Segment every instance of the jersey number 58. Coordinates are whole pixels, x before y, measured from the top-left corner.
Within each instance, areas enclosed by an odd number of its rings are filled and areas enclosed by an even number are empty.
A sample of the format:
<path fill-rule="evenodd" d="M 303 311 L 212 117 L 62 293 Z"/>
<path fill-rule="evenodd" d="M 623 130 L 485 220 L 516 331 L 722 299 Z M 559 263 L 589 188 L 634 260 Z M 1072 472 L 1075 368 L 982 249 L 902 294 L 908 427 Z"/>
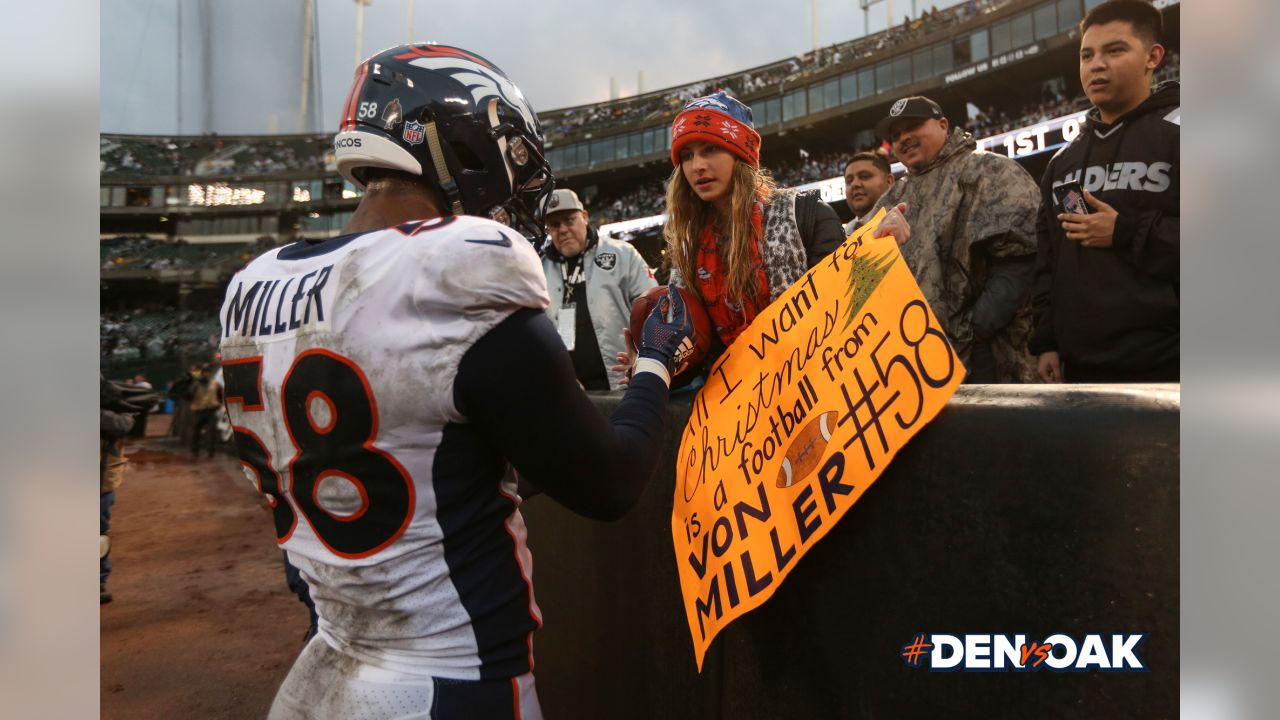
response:
<path fill-rule="evenodd" d="M 233 424 L 234 436 L 242 462 L 256 475 L 256 484 L 273 509 L 277 538 L 282 544 L 292 535 L 297 523 L 295 508 L 307 521 L 319 540 L 336 555 L 350 559 L 372 556 L 396 540 L 408 526 L 415 506 L 414 489 L 408 473 L 391 455 L 373 446 L 377 433 L 378 411 L 366 377 L 353 361 L 326 350 L 312 349 L 297 356 L 281 384 L 282 420 L 295 452 L 286 465 L 287 488 L 275 468 L 270 452 L 259 437 L 247 428 Z M 227 361 L 223 367 L 227 404 L 240 403 L 244 412 L 265 412 L 261 388 L 262 356 Z M 317 494 L 322 480 L 335 475 L 353 484 L 361 499 L 360 507 L 350 514 L 336 515 L 320 505 Z M 319 426 L 310 409 L 315 402 L 328 404 L 328 423 Z"/>

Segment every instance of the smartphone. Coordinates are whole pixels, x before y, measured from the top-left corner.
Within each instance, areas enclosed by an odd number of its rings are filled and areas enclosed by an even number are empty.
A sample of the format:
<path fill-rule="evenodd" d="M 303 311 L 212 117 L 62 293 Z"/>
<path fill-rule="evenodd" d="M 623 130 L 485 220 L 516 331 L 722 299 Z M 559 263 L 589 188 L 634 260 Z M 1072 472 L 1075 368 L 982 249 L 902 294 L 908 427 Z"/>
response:
<path fill-rule="evenodd" d="M 1055 187 L 1053 191 L 1055 198 L 1064 212 L 1083 215 L 1091 214 L 1091 210 L 1085 199 L 1083 189 L 1079 182 L 1070 182 Z"/>

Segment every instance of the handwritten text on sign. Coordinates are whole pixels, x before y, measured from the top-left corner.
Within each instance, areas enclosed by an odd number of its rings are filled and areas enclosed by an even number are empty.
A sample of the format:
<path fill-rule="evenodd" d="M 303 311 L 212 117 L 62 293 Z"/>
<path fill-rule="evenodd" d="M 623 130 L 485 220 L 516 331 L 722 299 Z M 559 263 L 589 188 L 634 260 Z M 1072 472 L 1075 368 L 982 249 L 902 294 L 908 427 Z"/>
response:
<path fill-rule="evenodd" d="M 712 639 L 730 622 L 767 601 L 806 551 L 825 535 L 881 473 L 898 450 L 943 407 L 965 374 L 891 237 L 875 239 L 870 234 L 883 215 L 883 210 L 763 311 L 720 358 L 700 392 L 679 449 L 672 529 L 684 603 L 699 669 Z"/>

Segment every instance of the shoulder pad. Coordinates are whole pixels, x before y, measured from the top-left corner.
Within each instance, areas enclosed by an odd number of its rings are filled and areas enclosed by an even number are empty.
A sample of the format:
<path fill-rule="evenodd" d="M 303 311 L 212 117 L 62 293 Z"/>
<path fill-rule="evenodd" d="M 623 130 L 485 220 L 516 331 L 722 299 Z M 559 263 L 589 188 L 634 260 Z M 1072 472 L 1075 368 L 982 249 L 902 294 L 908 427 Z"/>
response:
<path fill-rule="evenodd" d="M 541 309 L 549 303 L 542 263 L 532 244 L 518 232 L 502 224 L 486 219 L 467 216 L 461 216 L 433 233 L 432 241 L 424 249 L 424 282 L 419 286 L 427 301 L 454 303 L 472 307 L 527 307 Z"/>

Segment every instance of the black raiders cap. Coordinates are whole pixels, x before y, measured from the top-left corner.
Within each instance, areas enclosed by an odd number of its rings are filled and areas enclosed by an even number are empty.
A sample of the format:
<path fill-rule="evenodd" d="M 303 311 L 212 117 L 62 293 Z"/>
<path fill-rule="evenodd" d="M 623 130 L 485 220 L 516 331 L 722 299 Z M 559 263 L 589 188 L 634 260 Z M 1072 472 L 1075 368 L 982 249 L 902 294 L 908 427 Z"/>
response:
<path fill-rule="evenodd" d="M 888 115 L 877 123 L 875 130 L 877 137 L 887 140 L 891 124 L 898 119 L 905 118 L 941 119 L 945 117 L 939 105 L 929 98 L 922 96 L 910 96 L 896 101 L 891 107 Z"/>

